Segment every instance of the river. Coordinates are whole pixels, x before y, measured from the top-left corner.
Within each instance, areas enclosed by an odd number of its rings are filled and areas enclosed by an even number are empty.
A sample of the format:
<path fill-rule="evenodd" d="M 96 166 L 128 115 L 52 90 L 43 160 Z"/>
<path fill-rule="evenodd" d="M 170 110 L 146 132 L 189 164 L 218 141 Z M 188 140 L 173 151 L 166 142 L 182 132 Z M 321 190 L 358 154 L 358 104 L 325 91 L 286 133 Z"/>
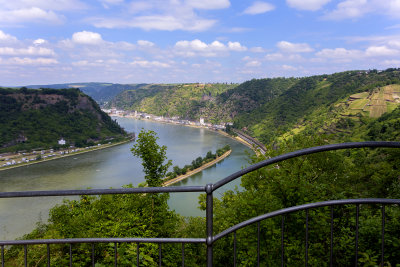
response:
<path fill-rule="evenodd" d="M 144 176 L 140 159 L 133 156 L 130 151 L 133 142 L 96 151 L 3 171 L 0 171 L 0 192 L 40 190 L 81 189 L 92 188 L 117 188 L 131 183 L 135 186 L 144 181 Z M 209 150 L 213 151 L 228 144 L 232 147 L 232 152 L 230 156 L 217 164 L 173 186 L 192 185 L 202 185 L 215 182 L 238 170 L 247 165 L 247 154 L 252 151 L 242 144 L 212 131 L 206 129 L 158 123 L 154 122 L 127 118 L 114 118 L 126 131 L 138 133 L 141 129 L 152 130 L 156 132 L 159 138 L 158 143 L 167 146 L 167 157 L 173 161 L 173 165 L 183 166 L 199 156 L 204 157 Z M 51 207 L 62 202 L 63 197 L 42 197 L 38 198 L 0 199 L 0 239 L 14 239 L 30 232 L 38 221 L 46 221 L 48 217 L 48 212 Z M 169 207 L 184 216 L 202 216 L 206 215 L 198 208 L 198 193 L 170 193 Z M 216 197 L 228 189 L 232 189 L 241 182 L 235 181 L 216 192 Z"/>

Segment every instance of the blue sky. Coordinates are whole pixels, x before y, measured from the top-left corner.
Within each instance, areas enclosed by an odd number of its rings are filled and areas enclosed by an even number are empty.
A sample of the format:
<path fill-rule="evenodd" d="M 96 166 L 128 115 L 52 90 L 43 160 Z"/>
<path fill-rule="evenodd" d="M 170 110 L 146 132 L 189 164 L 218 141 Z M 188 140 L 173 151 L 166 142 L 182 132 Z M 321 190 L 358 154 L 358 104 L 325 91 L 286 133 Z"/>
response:
<path fill-rule="evenodd" d="M 0 86 L 78 82 L 154 83 L 203 82 L 241 82 L 254 78 L 279 77 L 299 77 L 357 69 L 385 69 L 391 67 L 400 67 L 400 0 L 286 0 L 256 1 L 234 0 L 147 0 L 141 1 L 119 0 L 94 0 L 90 1 L 72 0 L 0 0 Z"/>

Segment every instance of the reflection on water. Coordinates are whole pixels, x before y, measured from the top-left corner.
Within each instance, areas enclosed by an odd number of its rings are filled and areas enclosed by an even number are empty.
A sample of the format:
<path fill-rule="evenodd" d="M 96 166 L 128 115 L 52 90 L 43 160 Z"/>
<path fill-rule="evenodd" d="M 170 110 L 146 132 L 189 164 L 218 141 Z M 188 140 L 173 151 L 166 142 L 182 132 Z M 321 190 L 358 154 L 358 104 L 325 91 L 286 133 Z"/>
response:
<path fill-rule="evenodd" d="M 133 157 L 130 151 L 132 143 L 122 145 L 75 156 L 50 161 L 4 171 L 0 171 L 0 192 L 39 190 L 81 189 L 92 188 L 118 188 L 126 184 L 136 185 L 145 180 L 140 159 Z M 234 172 L 239 170 L 247 164 L 245 151 L 250 151 L 246 146 L 209 130 L 173 125 L 163 124 L 146 121 L 123 118 L 116 118 L 122 127 L 128 131 L 138 133 L 142 128 L 157 132 L 159 139 L 159 144 L 167 146 L 167 157 L 173 160 L 173 165 L 183 166 L 199 156 L 205 156 L 208 151 L 213 151 L 228 144 L 233 148 L 232 154 L 215 166 L 193 176 L 173 186 L 192 185 L 204 185 L 215 182 Z M 38 220 L 46 221 L 49 209 L 56 204 L 63 202 L 61 197 L 43 197 L 41 198 L 0 199 L 0 239 L 9 239 L 18 237 L 32 230 Z M 187 216 L 205 215 L 198 208 L 198 193 L 176 193 L 170 195 L 169 206 L 181 214 Z M 222 190 L 231 189 L 241 182 L 237 181 L 227 186 Z"/>

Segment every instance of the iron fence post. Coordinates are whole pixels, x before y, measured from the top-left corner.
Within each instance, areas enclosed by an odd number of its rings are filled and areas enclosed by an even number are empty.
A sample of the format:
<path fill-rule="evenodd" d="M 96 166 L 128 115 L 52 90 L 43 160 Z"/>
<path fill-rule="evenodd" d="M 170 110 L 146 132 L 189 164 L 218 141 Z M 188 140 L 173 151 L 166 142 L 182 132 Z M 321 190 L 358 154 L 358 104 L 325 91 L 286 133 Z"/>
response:
<path fill-rule="evenodd" d="M 211 184 L 207 184 L 205 188 L 206 194 L 207 194 L 206 199 L 206 226 L 207 236 L 206 240 L 207 250 L 207 266 L 209 267 L 213 266 L 213 185 Z"/>

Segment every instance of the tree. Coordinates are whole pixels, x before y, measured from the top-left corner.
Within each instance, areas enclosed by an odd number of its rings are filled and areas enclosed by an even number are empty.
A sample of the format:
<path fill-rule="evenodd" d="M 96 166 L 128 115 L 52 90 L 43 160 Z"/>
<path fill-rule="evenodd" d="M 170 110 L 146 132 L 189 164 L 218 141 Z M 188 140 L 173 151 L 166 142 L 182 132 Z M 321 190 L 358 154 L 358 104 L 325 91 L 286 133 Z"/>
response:
<path fill-rule="evenodd" d="M 145 178 L 149 187 L 156 187 L 161 186 L 162 182 L 162 178 L 165 177 L 168 168 L 172 165 L 172 161 L 170 160 L 164 163 L 167 159 L 166 155 L 166 151 L 167 147 L 158 145 L 156 141 L 159 139 L 154 131 L 146 131 L 142 129 L 138 136 L 136 143 L 131 150 L 134 156 L 142 158 L 142 163 L 143 169 L 145 173 Z"/>

